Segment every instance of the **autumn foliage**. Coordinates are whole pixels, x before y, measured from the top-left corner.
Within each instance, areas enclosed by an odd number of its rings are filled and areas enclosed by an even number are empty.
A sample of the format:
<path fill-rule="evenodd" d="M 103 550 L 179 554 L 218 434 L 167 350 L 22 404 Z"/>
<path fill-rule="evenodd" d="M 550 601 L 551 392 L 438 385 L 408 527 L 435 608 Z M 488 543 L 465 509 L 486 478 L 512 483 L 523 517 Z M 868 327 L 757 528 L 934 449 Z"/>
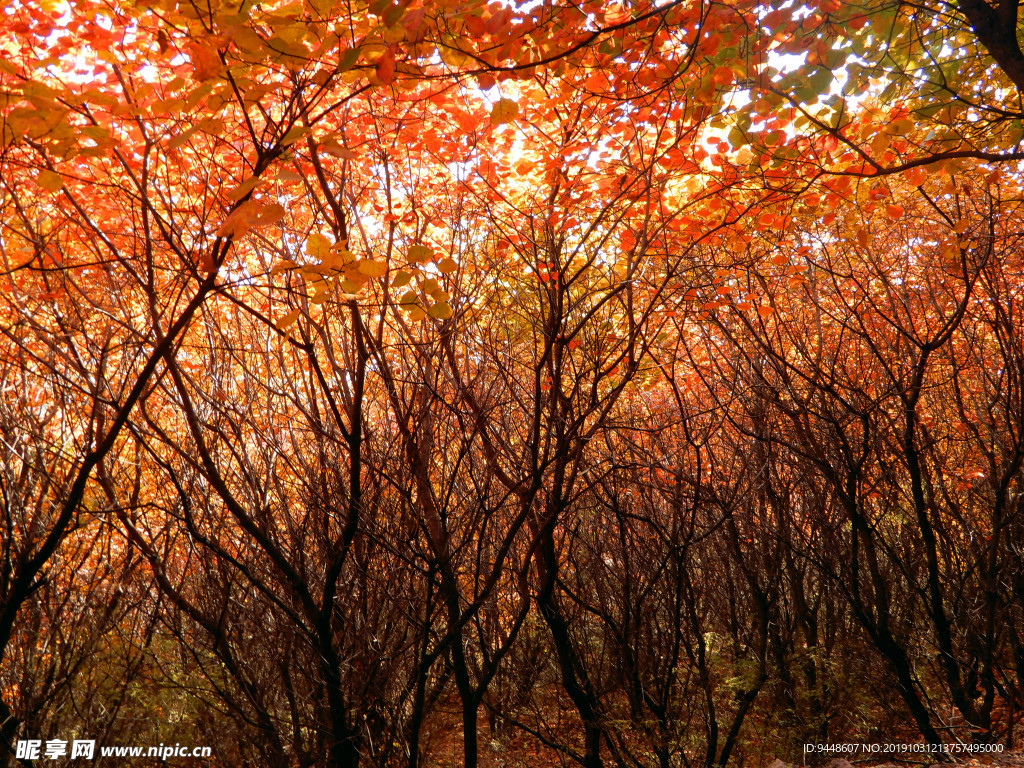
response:
<path fill-rule="evenodd" d="M 10 0 L 0 11 L 0 747 L 11 766 L 19 739 L 94 738 L 101 744 L 210 744 L 216 766 L 721 766 L 804 760 L 803 745 L 849 742 L 1015 747 L 1024 715 L 1024 174 L 1024 67 L 1016 2 L 624 2 L 233 2 Z"/>

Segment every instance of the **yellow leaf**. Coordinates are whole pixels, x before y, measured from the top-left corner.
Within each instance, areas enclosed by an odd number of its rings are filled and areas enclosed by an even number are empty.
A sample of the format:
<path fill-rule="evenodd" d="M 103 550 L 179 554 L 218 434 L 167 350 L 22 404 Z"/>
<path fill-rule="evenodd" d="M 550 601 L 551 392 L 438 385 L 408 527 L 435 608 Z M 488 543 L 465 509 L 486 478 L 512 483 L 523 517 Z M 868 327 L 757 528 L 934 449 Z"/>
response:
<path fill-rule="evenodd" d="M 239 50 L 244 52 L 263 54 L 265 47 L 265 40 L 251 28 L 243 24 L 237 24 L 230 31 L 230 36 L 232 41 Z"/>
<path fill-rule="evenodd" d="M 408 285 L 411 280 L 411 276 L 408 272 L 402 271 L 396 272 L 396 274 L 391 284 L 395 288 L 399 288 Z"/>
<path fill-rule="evenodd" d="M 383 276 L 387 271 L 387 263 L 370 260 L 361 260 L 358 266 L 359 272 L 369 278 L 375 278 Z"/>
<path fill-rule="evenodd" d="M 446 301 L 437 303 L 431 306 L 427 311 L 430 316 L 442 320 L 447 319 L 451 317 L 453 313 L 452 306 Z"/>
<path fill-rule="evenodd" d="M 304 24 L 292 22 L 290 23 L 274 24 L 273 30 L 276 36 L 287 43 L 291 46 L 299 46 L 305 35 L 307 30 Z M 292 49 L 286 49 L 286 53 L 291 53 Z M 279 9 L 278 14 L 282 13 Z"/>
<path fill-rule="evenodd" d="M 890 147 L 891 140 L 891 136 L 883 131 L 879 131 L 875 136 L 871 142 L 872 151 L 876 154 L 880 154 Z"/>
<path fill-rule="evenodd" d="M 456 271 L 458 268 L 458 264 L 452 259 L 449 257 L 444 259 L 437 264 L 438 271 L 443 274 L 447 274 Z"/>
<path fill-rule="evenodd" d="M 491 126 L 496 126 L 513 121 L 517 116 L 519 112 L 519 106 L 517 102 L 509 99 L 502 98 L 493 105 L 490 117 Z"/>
<path fill-rule="evenodd" d="M 58 174 L 48 170 L 41 170 L 37 177 L 37 182 L 42 188 L 52 192 L 58 192 L 64 185 L 64 179 Z"/>
<path fill-rule="evenodd" d="M 438 52 L 443 62 L 454 69 L 459 69 L 466 65 L 470 58 L 462 51 L 454 45 L 454 41 L 444 41 L 438 48 Z"/>
<path fill-rule="evenodd" d="M 215 83 L 210 81 L 201 84 L 190 91 L 185 100 L 185 104 L 188 109 L 194 108 L 204 98 L 210 94 L 213 90 Z"/>
<path fill-rule="evenodd" d="M 886 126 L 885 129 L 888 134 L 898 136 L 903 136 L 909 133 L 914 127 L 914 122 L 911 120 L 906 118 L 902 118 L 894 121 Z"/>
<path fill-rule="evenodd" d="M 241 199 L 255 188 L 259 181 L 259 177 L 252 177 L 245 181 L 232 191 L 228 192 L 226 196 L 229 200 L 236 201 Z"/>
<path fill-rule="evenodd" d="M 322 260 L 326 257 L 332 247 L 332 243 L 330 239 L 324 235 L 319 233 L 313 233 L 308 237 L 306 245 L 306 253 L 312 257 L 317 259 Z"/>
<path fill-rule="evenodd" d="M 256 223 L 261 206 L 256 202 L 250 199 L 237 207 L 226 218 L 216 233 L 216 237 L 241 237 L 252 226 Z"/>
<path fill-rule="evenodd" d="M 78 130 L 85 136 L 90 138 L 99 143 L 109 142 L 110 138 L 110 131 L 102 126 L 85 125 Z"/>
<path fill-rule="evenodd" d="M 405 39 L 406 33 L 404 27 L 397 25 L 385 30 L 383 34 L 383 38 L 386 43 L 397 43 Z"/>
<path fill-rule="evenodd" d="M 310 129 L 303 126 L 295 126 L 289 130 L 281 140 L 281 146 L 285 147 L 289 146 L 305 136 L 310 132 Z"/>
<path fill-rule="evenodd" d="M 334 270 L 341 270 L 352 260 L 344 255 L 352 256 L 348 251 L 340 251 L 333 249 L 322 256 L 322 263 Z"/>
<path fill-rule="evenodd" d="M 192 136 L 196 132 L 197 128 L 193 127 L 171 138 L 168 143 L 168 147 L 173 150 L 178 148 L 187 142 Z"/>
<path fill-rule="evenodd" d="M 299 266 L 298 263 L 290 259 L 284 259 L 274 264 L 271 270 L 271 275 L 275 275 L 288 270 L 293 269 Z"/>
<path fill-rule="evenodd" d="M 353 159 L 357 156 L 353 151 L 333 141 L 329 141 L 320 145 L 319 149 L 328 154 L 341 159 Z"/>
<path fill-rule="evenodd" d="M 263 225 L 273 223 L 282 218 L 286 212 L 284 208 L 280 204 L 274 203 L 261 208 L 256 224 Z"/>
<path fill-rule="evenodd" d="M 290 312 L 278 320 L 275 325 L 279 330 L 283 330 L 289 327 L 296 322 L 300 314 L 300 310 L 297 309 Z"/>
<path fill-rule="evenodd" d="M 414 245 L 409 248 L 408 257 L 408 261 L 413 264 L 417 263 L 421 263 L 429 261 L 433 258 L 434 253 L 432 249 L 426 246 L 420 245 Z"/>

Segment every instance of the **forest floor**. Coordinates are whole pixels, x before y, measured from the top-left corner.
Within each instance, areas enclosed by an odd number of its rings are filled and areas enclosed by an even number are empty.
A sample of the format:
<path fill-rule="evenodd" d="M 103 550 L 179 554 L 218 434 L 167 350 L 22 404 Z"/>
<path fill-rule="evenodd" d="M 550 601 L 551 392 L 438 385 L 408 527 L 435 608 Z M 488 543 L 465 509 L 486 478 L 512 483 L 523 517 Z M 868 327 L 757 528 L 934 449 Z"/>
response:
<path fill-rule="evenodd" d="M 821 763 L 820 761 L 815 763 L 807 762 L 807 766 L 815 765 L 821 768 L 908 768 L 908 766 L 921 766 L 925 768 L 1024 768 L 1024 751 L 1015 750 L 1008 753 L 986 754 L 975 757 L 954 758 L 954 763 L 939 763 L 925 759 L 909 759 L 905 761 L 896 761 L 889 759 L 873 760 L 869 759 L 849 761 L 840 758 Z M 789 764 L 779 760 L 773 760 L 766 768 L 803 768 L 803 764 Z"/>
<path fill-rule="evenodd" d="M 904 760 L 857 758 L 851 761 L 840 758 L 826 760 L 818 759 L 791 763 L 772 757 L 758 758 L 751 755 L 735 765 L 739 768 L 1024 768 L 1024 750 L 1015 750 L 1008 753 L 958 757 L 951 763 L 938 763 L 932 760 L 916 758 Z M 578 764 L 554 750 L 537 746 L 537 741 L 514 729 L 493 733 L 482 717 L 479 729 L 479 768 L 575 768 Z M 463 764 L 463 747 L 461 725 L 453 712 L 450 722 L 443 723 L 435 721 L 433 727 L 427 726 L 423 733 L 425 752 L 431 756 L 431 764 L 437 768 L 460 768 Z"/>
<path fill-rule="evenodd" d="M 856 757 L 852 760 L 807 755 L 807 760 L 788 762 L 774 756 L 769 745 L 761 745 L 760 754 L 747 754 L 730 763 L 737 768 L 1024 768 L 1024 749 L 1015 749 L 1010 752 L 955 756 L 952 763 L 940 763 L 926 756 L 910 756 L 905 760 L 896 760 L 886 757 L 872 759 L 868 756 Z M 538 745 L 536 739 L 513 727 L 493 728 L 482 712 L 478 724 L 478 768 L 578 768 L 578 763 L 558 751 Z M 460 768 L 464 764 L 461 719 L 456 702 L 453 698 L 424 725 L 421 746 L 430 759 L 431 768 Z M 555 719 L 555 728 L 572 728 L 568 722 L 558 723 L 559 718 L 553 713 L 559 708 L 551 706 L 549 712 Z"/>

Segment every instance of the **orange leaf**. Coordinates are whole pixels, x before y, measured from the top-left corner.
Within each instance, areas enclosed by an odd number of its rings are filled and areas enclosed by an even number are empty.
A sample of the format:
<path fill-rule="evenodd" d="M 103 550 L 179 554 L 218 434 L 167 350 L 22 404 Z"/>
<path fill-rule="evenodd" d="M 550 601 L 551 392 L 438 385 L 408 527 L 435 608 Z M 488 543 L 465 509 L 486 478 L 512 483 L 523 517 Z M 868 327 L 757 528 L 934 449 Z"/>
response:
<path fill-rule="evenodd" d="M 192 66 L 194 80 L 205 81 L 218 77 L 221 70 L 221 61 L 217 52 L 207 41 L 194 40 L 188 44 L 188 52 Z"/>
<path fill-rule="evenodd" d="M 725 86 L 730 85 L 733 81 L 735 76 L 734 73 L 730 67 L 720 66 L 715 69 L 712 75 L 712 82 L 717 86 Z"/>
<path fill-rule="evenodd" d="M 376 65 L 376 74 L 381 84 L 386 85 L 390 84 L 394 80 L 395 64 L 395 57 L 394 50 L 389 47 L 382 55 Z"/>

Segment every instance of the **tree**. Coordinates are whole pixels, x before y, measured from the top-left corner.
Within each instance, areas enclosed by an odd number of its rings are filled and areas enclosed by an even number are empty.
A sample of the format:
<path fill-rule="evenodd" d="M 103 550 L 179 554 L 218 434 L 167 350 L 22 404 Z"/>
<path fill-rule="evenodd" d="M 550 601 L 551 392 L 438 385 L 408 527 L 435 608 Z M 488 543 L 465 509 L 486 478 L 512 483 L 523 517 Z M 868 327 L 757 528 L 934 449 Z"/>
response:
<path fill-rule="evenodd" d="M 1020 447 L 1018 203 L 1021 118 L 1016 4 L 823 3 L 777 8 L 754 2 L 500 5 L 412 3 L 23 4 L 5 10 L 0 247 L 5 266 L 0 309 L 5 532 L 0 573 L 0 726 L 5 746 L 44 726 L 114 734 L 144 706 L 164 706 L 141 680 L 187 694 L 180 717 L 218 710 L 217 722 L 175 726 L 214 741 L 222 764 L 429 765 L 433 734 L 457 723 L 463 764 L 484 762 L 479 717 L 489 715 L 493 733 L 585 766 L 737 763 L 771 745 L 852 735 L 859 719 L 880 729 L 908 716 L 926 741 L 958 736 L 1011 743 L 1021 708 Z M 838 710 L 841 686 L 856 687 L 856 716 Z"/>

